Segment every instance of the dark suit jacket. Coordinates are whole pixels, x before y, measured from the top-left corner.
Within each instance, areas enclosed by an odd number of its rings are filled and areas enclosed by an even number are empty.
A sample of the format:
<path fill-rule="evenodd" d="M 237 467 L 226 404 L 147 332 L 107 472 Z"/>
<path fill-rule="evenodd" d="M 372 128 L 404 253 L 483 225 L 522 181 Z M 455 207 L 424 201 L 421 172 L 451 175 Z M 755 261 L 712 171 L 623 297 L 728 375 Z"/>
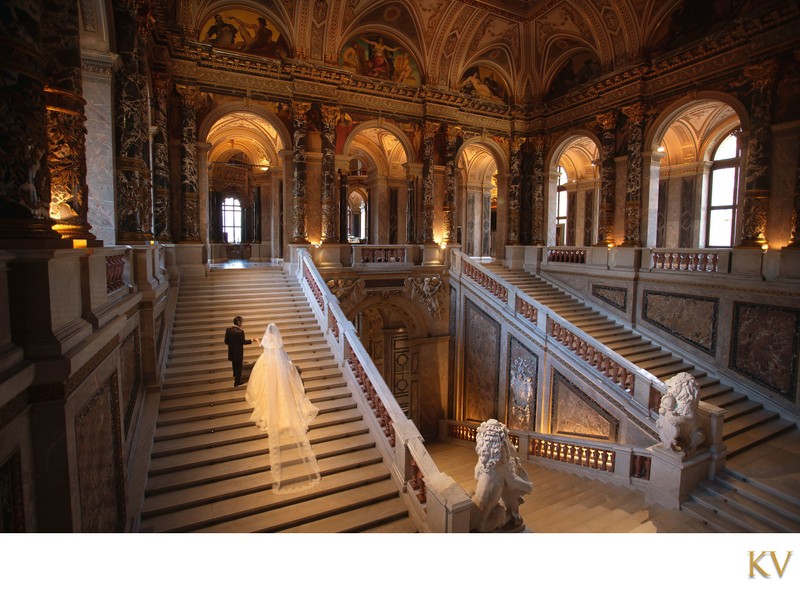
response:
<path fill-rule="evenodd" d="M 246 340 L 244 331 L 240 328 L 235 326 L 226 329 L 225 340 L 225 344 L 228 345 L 228 360 L 235 362 L 240 362 L 244 360 L 243 353 L 243 346 L 246 344 L 251 344 L 253 340 Z"/>

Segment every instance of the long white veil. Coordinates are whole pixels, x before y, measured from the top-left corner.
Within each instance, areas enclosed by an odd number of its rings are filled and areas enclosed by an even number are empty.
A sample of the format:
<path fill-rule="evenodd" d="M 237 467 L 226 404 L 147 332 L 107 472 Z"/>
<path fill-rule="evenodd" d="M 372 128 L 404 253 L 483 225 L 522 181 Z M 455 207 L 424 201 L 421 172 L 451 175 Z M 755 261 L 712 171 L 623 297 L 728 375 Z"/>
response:
<path fill-rule="evenodd" d="M 248 382 L 245 399 L 254 409 L 251 419 L 259 428 L 267 431 L 274 494 L 305 490 L 320 482 L 319 468 L 307 437 L 308 426 L 318 413 L 318 408 L 312 404 L 306 396 L 300 375 L 283 347 L 283 341 L 278 327 L 270 322 L 261 341 L 263 351 L 254 366 Z"/>

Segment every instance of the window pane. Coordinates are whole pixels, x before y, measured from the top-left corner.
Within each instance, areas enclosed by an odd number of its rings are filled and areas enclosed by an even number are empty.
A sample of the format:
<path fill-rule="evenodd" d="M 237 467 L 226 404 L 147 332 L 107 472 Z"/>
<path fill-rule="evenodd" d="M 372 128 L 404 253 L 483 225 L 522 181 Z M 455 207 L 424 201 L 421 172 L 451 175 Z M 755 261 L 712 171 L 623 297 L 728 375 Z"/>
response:
<path fill-rule="evenodd" d="M 710 211 L 709 228 L 709 246 L 727 247 L 732 245 L 732 227 L 733 209 L 715 209 Z"/>
<path fill-rule="evenodd" d="M 567 195 L 566 191 L 559 191 L 558 194 L 558 215 L 557 213 L 558 218 L 565 218 L 567 214 Z"/>
<path fill-rule="evenodd" d="M 730 135 L 721 143 L 714 154 L 714 160 L 730 159 L 736 157 L 737 143 L 736 136 Z"/>
<path fill-rule="evenodd" d="M 711 206 L 725 206 L 734 204 L 735 175 L 737 168 L 732 167 L 712 171 L 712 187 Z"/>

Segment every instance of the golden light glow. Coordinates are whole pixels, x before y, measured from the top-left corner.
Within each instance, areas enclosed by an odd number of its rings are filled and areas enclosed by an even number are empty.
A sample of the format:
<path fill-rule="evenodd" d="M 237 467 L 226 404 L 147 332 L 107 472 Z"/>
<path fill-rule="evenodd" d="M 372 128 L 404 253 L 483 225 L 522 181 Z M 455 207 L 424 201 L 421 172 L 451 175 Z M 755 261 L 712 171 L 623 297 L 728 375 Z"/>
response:
<path fill-rule="evenodd" d="M 439 244 L 442 249 L 446 249 L 447 247 L 447 243 L 444 241 L 443 241 L 439 243 Z"/>
<path fill-rule="evenodd" d="M 765 251 L 769 250 L 770 247 L 769 246 L 767 243 L 764 243 L 761 247 L 762 250 Z"/>
<path fill-rule="evenodd" d="M 72 244 L 73 244 L 73 248 L 86 248 L 87 246 L 87 240 L 85 239 L 73 239 Z"/>

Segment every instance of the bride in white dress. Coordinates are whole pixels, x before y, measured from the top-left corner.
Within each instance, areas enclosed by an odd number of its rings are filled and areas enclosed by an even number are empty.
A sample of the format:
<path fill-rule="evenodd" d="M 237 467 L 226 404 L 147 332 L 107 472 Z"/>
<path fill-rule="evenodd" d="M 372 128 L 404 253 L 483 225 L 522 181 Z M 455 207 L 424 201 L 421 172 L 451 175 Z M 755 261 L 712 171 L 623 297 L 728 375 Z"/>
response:
<path fill-rule="evenodd" d="M 268 431 L 268 438 L 273 492 L 277 494 L 305 490 L 320 482 L 319 468 L 307 437 L 308 426 L 318 413 L 318 408 L 307 398 L 299 373 L 284 349 L 281 335 L 277 326 L 270 322 L 260 343 L 263 350 L 252 370 L 246 392 L 246 402 L 254 408 L 251 419 L 260 429 Z"/>

